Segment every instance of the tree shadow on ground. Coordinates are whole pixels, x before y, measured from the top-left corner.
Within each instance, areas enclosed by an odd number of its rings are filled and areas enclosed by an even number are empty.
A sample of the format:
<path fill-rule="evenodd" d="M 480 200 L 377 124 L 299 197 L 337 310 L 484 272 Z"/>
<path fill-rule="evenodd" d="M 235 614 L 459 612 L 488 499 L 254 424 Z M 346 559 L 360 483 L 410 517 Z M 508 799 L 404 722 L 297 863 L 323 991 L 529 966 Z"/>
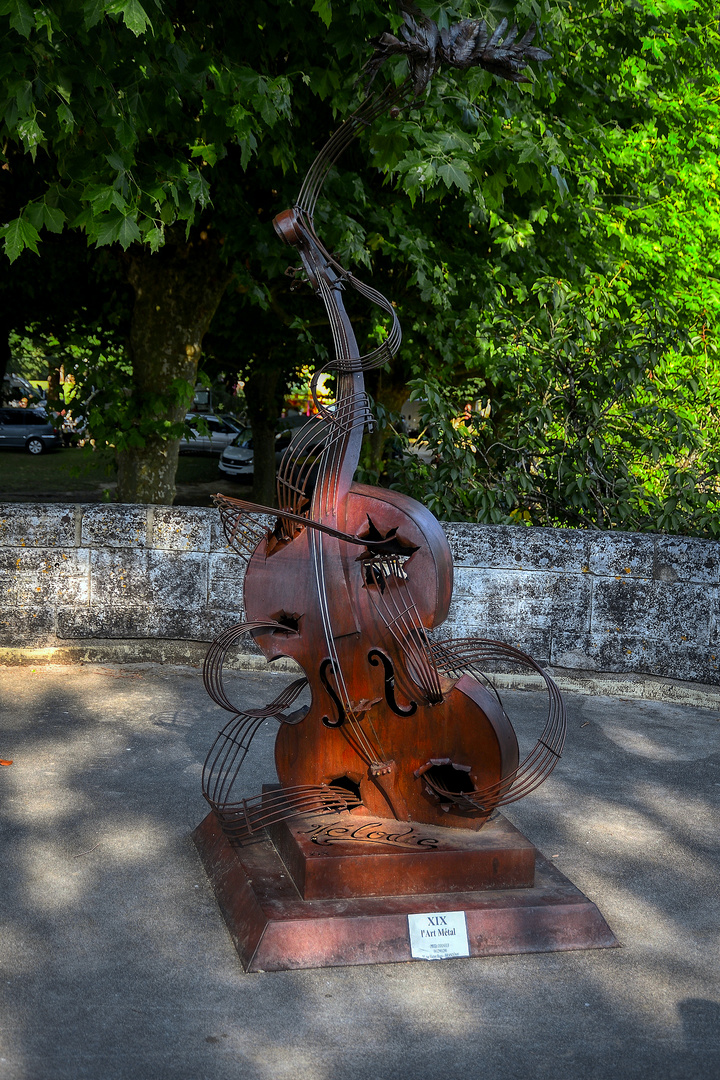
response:
<path fill-rule="evenodd" d="M 623 945 L 623 949 L 244 975 L 189 837 L 207 810 L 200 791 L 200 764 L 226 716 L 208 699 L 195 669 L 133 668 L 0 669 L 5 708 L 0 729 L 0 748 L 15 764 L 3 770 L 2 893 L 0 1075 L 6 1080 L 138 1077 L 227 1080 L 423 1078 L 490 1072 L 501 1080 L 520 1078 L 682 1077 L 711 1075 L 720 1062 L 717 950 L 717 796 L 720 773 L 716 713 L 650 703 L 571 697 L 568 751 L 552 778 L 536 794 L 510 808 L 511 819 L 598 905 Z M 245 794 L 273 779 L 274 724 L 265 724 L 248 765 Z M 522 739 L 531 741 L 543 714 L 539 694 L 504 694 Z M 269 700 L 291 675 L 230 675 L 251 707 Z"/>

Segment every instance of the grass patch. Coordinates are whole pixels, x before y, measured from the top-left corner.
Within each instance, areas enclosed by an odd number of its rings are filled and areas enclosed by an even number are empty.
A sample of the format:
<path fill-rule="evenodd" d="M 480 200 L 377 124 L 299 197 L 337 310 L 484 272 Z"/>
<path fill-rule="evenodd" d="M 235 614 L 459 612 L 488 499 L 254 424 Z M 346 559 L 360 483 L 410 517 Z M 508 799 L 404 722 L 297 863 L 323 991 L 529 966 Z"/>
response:
<path fill-rule="evenodd" d="M 73 448 L 66 448 L 33 456 L 20 449 L 4 449 L 0 455 L 0 493 L 26 493 L 31 497 L 33 492 L 92 491 L 108 486 L 115 478 L 114 460 L 111 453 L 104 451 L 95 451 L 89 446 Z"/>
<path fill-rule="evenodd" d="M 99 496 L 115 482 L 116 474 L 113 452 L 109 450 L 94 451 L 90 445 L 48 452 L 35 457 L 20 449 L 5 449 L 0 454 L 0 496 L 24 494 L 30 502 L 35 493 L 46 495 L 65 492 L 97 492 Z M 176 479 L 178 484 L 220 483 L 217 455 L 180 455 Z"/>
<path fill-rule="evenodd" d="M 197 455 L 181 454 L 179 459 L 176 477 L 176 483 L 183 484 L 192 484 L 219 481 L 221 476 L 218 467 L 219 455 Z"/>

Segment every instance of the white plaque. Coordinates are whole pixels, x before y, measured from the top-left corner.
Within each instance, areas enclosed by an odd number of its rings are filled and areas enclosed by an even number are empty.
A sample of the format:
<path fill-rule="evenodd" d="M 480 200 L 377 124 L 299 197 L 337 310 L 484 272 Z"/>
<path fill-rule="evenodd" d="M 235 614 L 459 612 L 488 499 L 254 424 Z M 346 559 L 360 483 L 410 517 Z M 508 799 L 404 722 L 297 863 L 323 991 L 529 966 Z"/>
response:
<path fill-rule="evenodd" d="M 467 933 L 466 916 L 464 911 L 445 912 L 407 915 L 412 958 L 431 960 L 465 956 L 470 956 Z"/>

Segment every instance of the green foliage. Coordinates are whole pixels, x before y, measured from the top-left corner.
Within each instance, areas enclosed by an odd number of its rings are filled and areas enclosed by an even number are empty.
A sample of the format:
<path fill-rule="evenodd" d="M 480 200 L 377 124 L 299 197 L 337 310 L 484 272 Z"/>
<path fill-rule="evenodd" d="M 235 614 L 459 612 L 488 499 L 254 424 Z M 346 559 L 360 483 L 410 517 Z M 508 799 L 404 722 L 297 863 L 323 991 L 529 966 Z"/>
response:
<path fill-rule="evenodd" d="M 176 423 L 166 417 L 180 406 L 188 410 L 192 402 L 194 387 L 183 379 L 172 379 L 162 393 L 137 395 L 131 393 L 132 379 L 132 367 L 123 348 L 96 341 L 74 364 L 72 373 L 76 381 L 76 396 L 94 443 L 99 446 L 112 446 L 117 452 L 136 447 L 144 447 L 150 439 L 159 437 L 167 441 L 181 438 L 187 429 L 184 420 Z"/>
<path fill-rule="evenodd" d="M 56 338 L 48 339 L 43 335 L 36 335 L 31 332 L 32 328 L 28 328 L 28 332 L 22 334 L 11 333 L 9 341 L 11 355 L 10 370 L 28 380 L 44 381 L 48 379 L 51 352 L 58 343 Z"/>
<path fill-rule="evenodd" d="M 717 411 L 720 383 L 715 354 L 720 306 L 717 275 L 720 217 L 717 189 L 720 38 L 714 4 L 685 1 L 679 4 L 586 3 L 577 14 L 546 4 L 545 40 L 554 56 L 531 87 L 495 87 L 483 73 L 434 85 L 429 101 L 439 119 L 435 126 L 413 116 L 380 125 L 373 145 L 384 166 L 416 208 L 409 226 L 396 205 L 394 222 L 373 235 L 374 248 L 412 272 L 393 283 L 417 288 L 425 309 L 403 297 L 402 314 L 413 395 L 424 403 L 426 453 L 432 464 L 409 452 L 401 469 L 392 457 L 384 463 L 385 476 L 427 502 L 439 517 L 719 534 Z M 476 399 L 484 415 L 462 422 L 463 406 Z M 450 164 L 472 178 L 468 190 L 451 180 Z"/>
<path fill-rule="evenodd" d="M 159 434 L 166 439 L 180 438 L 186 430 L 185 422 L 171 423 L 164 415 L 178 405 L 190 408 L 195 388 L 183 379 L 173 380 L 162 394 L 144 394 L 141 399 L 131 393 L 132 368 L 123 338 L 115 332 L 93 333 L 80 326 L 67 326 L 62 341 L 34 325 L 24 335 L 12 334 L 13 368 L 28 378 L 45 379 L 62 371 L 64 382 L 49 386 L 48 405 L 55 413 L 64 410 L 65 417 L 80 420 L 84 431 L 96 448 L 110 447 L 116 450 L 144 446 L 148 439 Z"/>
<path fill-rule="evenodd" d="M 408 452 L 394 480 L 418 496 L 441 518 L 459 520 L 659 531 L 720 536 L 720 432 L 717 425 L 720 389 L 710 361 L 701 372 L 693 351 L 697 346 L 676 323 L 672 314 L 650 301 L 638 305 L 595 276 L 580 289 L 558 280 L 542 280 L 532 290 L 539 304 L 528 319 L 499 316 L 478 336 L 477 352 L 485 357 L 487 377 L 451 389 L 432 379 L 416 379 L 412 395 L 421 401 L 424 429 L 419 442 L 430 462 Z M 476 407 L 467 416 L 462 407 L 471 401 Z"/>
<path fill-rule="evenodd" d="M 402 467 L 367 456 L 368 475 L 386 469 L 442 516 L 716 533 L 718 275 L 720 218 L 717 192 L 720 46 L 716 6 L 711 0 L 529 0 L 444 4 L 424 0 L 418 5 L 442 25 L 465 15 L 538 21 L 540 42 L 554 54 L 528 85 L 504 84 L 482 70 L 440 72 L 425 99 L 383 119 L 333 169 L 316 217 L 318 230 L 349 268 L 358 267 L 398 304 L 405 334 L 404 350 L 392 371 L 374 376 L 370 389 L 388 415 L 402 402 L 408 382 L 426 403 L 427 439 L 435 455 L 434 469 L 410 454 Z M 208 3 L 68 0 L 49 9 L 32 0 L 0 0 L 2 86 L 0 195 L 5 253 L 10 260 L 48 248 L 61 230 L 82 230 L 103 255 L 142 244 L 157 252 L 174 226 L 186 231 L 189 252 L 200 234 L 219 238 L 236 278 L 210 342 L 216 368 L 244 376 L 273 371 L 273 399 L 298 367 L 325 357 L 329 342 L 319 306 L 307 293 L 290 294 L 284 271 L 290 259 L 272 232 L 271 217 L 292 203 L 302 174 L 335 125 L 358 102 L 359 44 L 399 23 L 392 0 L 353 0 L 341 7 L 326 0 L 251 1 L 239 12 Z M 90 355 L 84 380 L 101 437 L 121 447 L 161 431 L 170 439 L 178 432 L 161 414 L 186 391 L 174 384 L 140 410 L 127 396 L 128 370 L 100 359 Z M 381 327 L 360 308 L 352 313 L 361 339 L 376 341 Z M 468 400 L 480 400 L 484 415 L 459 424 L 456 419 Z M 403 78 L 402 61 L 387 77 Z"/>
<path fill-rule="evenodd" d="M 277 25 L 304 11 L 289 1 L 281 14 L 270 4 L 256 3 L 252 13 L 223 16 L 215 4 L 194 4 L 191 11 L 179 3 L 143 5 L 137 0 L 69 0 L 50 6 L 18 0 L 0 2 L 2 92 L 0 104 L 3 167 L 13 170 L 24 153 L 43 169 L 44 181 L 0 231 L 8 258 L 13 262 L 25 247 L 36 253 L 40 228 L 57 230 L 69 225 L 83 230 L 96 245 L 146 243 L 155 251 L 163 242 L 166 227 L 177 221 L 190 225 L 210 203 L 210 179 L 214 167 L 232 155 L 240 172 L 248 168 L 267 132 L 274 135 L 273 155 L 284 169 L 293 169 L 293 150 L 290 137 L 292 82 L 287 73 L 269 70 L 279 46 Z M 329 4 L 323 4 L 319 15 L 329 17 Z"/>

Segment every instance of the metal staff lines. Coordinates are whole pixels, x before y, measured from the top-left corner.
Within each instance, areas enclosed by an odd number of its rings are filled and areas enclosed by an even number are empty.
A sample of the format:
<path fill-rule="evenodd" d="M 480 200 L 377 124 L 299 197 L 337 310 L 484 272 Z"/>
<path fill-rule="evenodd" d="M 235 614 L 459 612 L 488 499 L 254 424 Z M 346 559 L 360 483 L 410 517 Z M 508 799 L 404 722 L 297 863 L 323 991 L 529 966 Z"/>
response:
<path fill-rule="evenodd" d="M 366 587 L 375 609 L 400 648 L 406 662 L 408 673 L 413 681 L 421 690 L 429 703 L 436 704 L 444 699 L 438 671 L 430 646 L 427 634 L 410 591 L 400 558 L 396 556 L 381 556 L 365 564 Z"/>
<path fill-rule="evenodd" d="M 484 682 L 488 680 L 482 669 L 483 664 L 502 662 L 531 668 L 543 678 L 548 692 L 548 716 L 542 732 L 535 745 L 514 771 L 497 783 L 476 791 L 462 793 L 462 798 L 480 807 L 484 801 L 498 807 L 517 801 L 537 788 L 548 778 L 559 760 L 563 751 L 567 727 L 566 711 L 560 691 L 551 676 L 527 654 L 511 646 L 493 640 L 464 638 L 429 643 L 440 671 L 453 678 L 465 673 Z M 442 791 L 450 800 L 458 800 L 458 795 Z"/>
<path fill-rule="evenodd" d="M 308 813 L 327 813 L 350 809 L 360 804 L 360 800 L 343 788 L 334 788 L 330 785 L 305 785 L 238 800 L 233 799 L 233 791 L 254 737 L 266 719 L 272 718 L 284 723 L 297 724 L 304 718 L 308 708 L 300 708 L 294 714 L 286 711 L 297 699 L 309 683 L 306 677 L 301 677 L 283 689 L 273 701 L 259 709 L 237 710 L 226 694 L 222 678 L 222 667 L 228 649 L 245 634 L 261 629 L 272 629 L 293 633 L 277 623 L 251 622 L 236 625 L 228 629 L 213 642 L 206 658 L 203 670 L 204 681 L 210 695 L 222 708 L 235 713 L 231 721 L 221 729 L 206 758 L 202 773 L 202 788 L 204 796 L 218 817 L 226 834 L 238 843 L 247 840 L 268 825 Z"/>
<path fill-rule="evenodd" d="M 322 532 L 313 531 L 311 538 L 311 550 L 320 604 L 322 622 L 326 645 L 347 720 L 369 766 L 383 765 L 384 757 L 381 747 L 373 742 L 364 731 L 355 713 L 355 706 L 350 697 L 335 643 L 324 575 L 323 540 Z"/>
<path fill-rule="evenodd" d="M 355 113 L 348 117 L 327 142 L 315 159 L 304 179 L 297 201 L 297 205 L 312 219 L 317 200 L 328 173 L 335 162 L 355 139 L 363 128 L 369 128 L 376 118 L 403 98 L 407 89 L 407 83 L 397 87 L 387 86 L 384 91 L 365 100 Z"/>

